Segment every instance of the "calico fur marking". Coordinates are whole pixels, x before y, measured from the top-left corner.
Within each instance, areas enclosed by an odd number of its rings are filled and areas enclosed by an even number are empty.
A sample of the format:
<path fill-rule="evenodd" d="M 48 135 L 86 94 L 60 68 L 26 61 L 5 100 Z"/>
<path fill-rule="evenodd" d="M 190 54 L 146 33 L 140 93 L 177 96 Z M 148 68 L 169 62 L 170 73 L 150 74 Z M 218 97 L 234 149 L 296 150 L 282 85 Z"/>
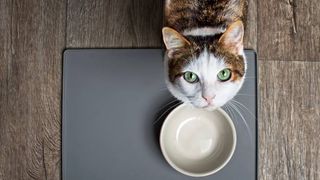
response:
<path fill-rule="evenodd" d="M 245 0 L 167 0 L 165 8 L 165 26 L 171 27 L 179 32 L 183 32 L 185 30 L 190 28 L 205 27 L 225 27 L 236 21 L 240 20 L 244 20 L 244 15 L 247 4 Z"/>
<path fill-rule="evenodd" d="M 243 44 L 244 26 L 242 22 L 244 15 L 246 4 L 246 0 L 167 0 L 165 7 L 165 24 L 167 27 L 163 28 L 163 40 L 167 50 L 165 61 L 166 81 L 168 89 L 176 98 L 199 107 L 212 109 L 221 106 L 234 97 L 241 87 L 244 81 L 244 77 L 246 69 L 246 61 L 243 50 Z M 191 73 L 199 80 L 192 82 L 186 79 L 186 73 Z M 221 73 L 227 74 L 224 72 L 228 72 L 227 79 L 222 77 Z"/>

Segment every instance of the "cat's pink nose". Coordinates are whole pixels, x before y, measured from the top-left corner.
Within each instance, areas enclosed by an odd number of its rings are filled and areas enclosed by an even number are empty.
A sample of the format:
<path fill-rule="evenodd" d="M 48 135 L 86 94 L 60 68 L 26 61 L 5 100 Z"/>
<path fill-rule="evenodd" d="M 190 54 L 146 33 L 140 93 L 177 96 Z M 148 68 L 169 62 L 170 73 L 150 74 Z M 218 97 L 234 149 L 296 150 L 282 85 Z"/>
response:
<path fill-rule="evenodd" d="M 211 104 L 213 99 L 214 99 L 215 96 L 202 96 L 206 101 L 208 104 Z"/>

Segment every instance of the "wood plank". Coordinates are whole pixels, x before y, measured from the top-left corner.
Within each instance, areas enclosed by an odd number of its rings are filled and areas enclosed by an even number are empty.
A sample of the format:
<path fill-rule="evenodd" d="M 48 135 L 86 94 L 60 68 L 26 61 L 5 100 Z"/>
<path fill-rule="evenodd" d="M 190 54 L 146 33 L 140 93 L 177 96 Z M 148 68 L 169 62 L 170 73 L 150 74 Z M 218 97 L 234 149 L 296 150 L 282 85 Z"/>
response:
<path fill-rule="evenodd" d="M 1 28 L 4 32 L 1 31 L 1 42 L 0 52 L 1 64 L 5 67 L 1 67 L 1 118 L 0 122 L 1 142 L 0 179 L 60 179 L 60 120 L 61 60 L 63 47 L 65 46 L 65 15 L 66 4 L 64 0 L 53 0 L 39 1 L 35 0 L 25 1 L 13 0 L 11 1 L 1 1 L 1 21 Z"/>
<path fill-rule="evenodd" d="M 132 1 L 124 0 L 96 0 L 88 1 L 68 0 L 67 33 L 67 47 L 70 48 L 82 47 L 80 48 L 125 47 L 162 47 L 161 36 L 161 32 L 163 12 L 163 0 L 136 0 Z"/>
<path fill-rule="evenodd" d="M 10 166 L 11 166 L 7 160 L 8 152 L 6 145 L 8 140 L 8 127 L 9 121 L 7 121 L 7 113 L 6 115 L 8 101 L 9 101 L 7 94 L 8 94 L 8 64 L 11 59 L 11 38 L 10 36 L 11 32 L 11 28 L 10 24 L 12 11 L 11 10 L 12 4 L 11 0 L 4 0 L 0 2 L 0 179 L 5 179 L 5 174 L 8 170 Z"/>
<path fill-rule="evenodd" d="M 247 9 L 247 13 L 245 27 L 244 46 L 245 48 L 250 49 L 257 50 L 257 0 L 247 0 L 248 4 Z"/>
<path fill-rule="evenodd" d="M 258 44 L 259 48 L 258 52 L 259 58 L 263 60 L 270 59 L 274 60 L 299 61 L 319 61 L 320 49 L 320 5 L 319 0 L 298 1 L 296 0 L 285 0 L 281 1 L 277 0 L 268 0 L 266 1 L 258 1 Z"/>
<path fill-rule="evenodd" d="M 316 180 L 320 179 L 320 150 L 319 146 L 320 142 L 319 134 L 320 128 L 320 62 L 310 62 L 260 61 L 259 68 L 259 88 L 260 92 L 259 113 L 260 114 L 259 121 L 259 180 L 282 180 L 286 179 L 293 180 Z"/>

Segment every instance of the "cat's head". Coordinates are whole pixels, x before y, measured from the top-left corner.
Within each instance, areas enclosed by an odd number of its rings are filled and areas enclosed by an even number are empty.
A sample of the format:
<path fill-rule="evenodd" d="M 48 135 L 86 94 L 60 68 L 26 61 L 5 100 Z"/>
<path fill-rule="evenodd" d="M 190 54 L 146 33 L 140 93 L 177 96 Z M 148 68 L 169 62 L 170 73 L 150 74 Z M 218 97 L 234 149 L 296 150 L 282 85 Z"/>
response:
<path fill-rule="evenodd" d="M 184 36 L 173 29 L 167 27 L 163 28 L 163 39 L 167 49 L 165 62 L 166 78 L 167 87 L 174 96 L 181 101 L 193 104 L 194 106 L 209 109 L 214 109 L 223 105 L 235 96 L 243 84 L 246 67 L 246 62 L 243 49 L 243 40 L 244 28 L 241 21 L 238 21 L 231 24 L 224 33 L 212 36 Z"/>

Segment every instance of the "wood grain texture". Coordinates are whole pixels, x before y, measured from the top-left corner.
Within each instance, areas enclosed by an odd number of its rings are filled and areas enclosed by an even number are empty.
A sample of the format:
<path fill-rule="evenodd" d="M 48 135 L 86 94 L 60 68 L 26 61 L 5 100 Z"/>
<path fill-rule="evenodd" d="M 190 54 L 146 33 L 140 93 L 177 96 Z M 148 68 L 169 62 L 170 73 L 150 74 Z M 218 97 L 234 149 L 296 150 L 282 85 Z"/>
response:
<path fill-rule="evenodd" d="M 161 37 L 161 33 L 163 10 L 163 0 L 136 0 L 132 1 L 126 0 L 68 0 L 67 33 L 67 48 L 74 48 L 78 47 L 85 48 L 90 48 L 94 47 L 98 48 L 107 47 L 161 47 L 162 43 Z"/>
<path fill-rule="evenodd" d="M 257 50 L 257 0 L 247 0 L 248 5 L 247 6 L 247 13 L 245 27 L 244 46 L 246 49 L 250 49 Z"/>
<path fill-rule="evenodd" d="M 305 1 L 301 0 L 264 0 L 258 1 L 258 48 L 258 52 L 260 59 L 265 60 L 307 61 L 320 61 L 319 57 L 320 53 L 320 5 L 319 0 L 309 0 Z"/>
<path fill-rule="evenodd" d="M 1 62 L 1 124 L 0 137 L 1 142 L 0 177 L 5 180 L 36 179 L 59 179 L 60 175 L 60 117 L 61 63 L 62 51 L 64 46 L 65 28 L 65 1 L 57 0 L 38 1 L 34 0 L 26 1 L 13 0 L 9 1 L 1 1 L 1 41 L 1 50 L 0 54 Z"/>
<path fill-rule="evenodd" d="M 319 134 L 320 128 L 320 62 L 310 62 L 260 61 L 259 68 L 260 74 L 259 83 L 260 89 L 259 116 L 259 174 L 260 180 L 320 180 L 320 150 L 319 146 L 320 142 Z"/>
<path fill-rule="evenodd" d="M 11 25 L 11 14 L 12 14 L 11 10 L 12 4 L 11 0 L 4 0 L 0 2 L 0 180 L 5 179 L 5 170 L 9 171 L 12 167 L 7 167 L 9 152 L 9 148 L 5 146 L 8 142 L 9 137 L 8 132 L 8 123 L 11 123 L 7 118 L 7 109 L 8 111 L 7 105 L 9 100 L 7 95 L 8 93 L 8 66 L 11 59 Z"/>

